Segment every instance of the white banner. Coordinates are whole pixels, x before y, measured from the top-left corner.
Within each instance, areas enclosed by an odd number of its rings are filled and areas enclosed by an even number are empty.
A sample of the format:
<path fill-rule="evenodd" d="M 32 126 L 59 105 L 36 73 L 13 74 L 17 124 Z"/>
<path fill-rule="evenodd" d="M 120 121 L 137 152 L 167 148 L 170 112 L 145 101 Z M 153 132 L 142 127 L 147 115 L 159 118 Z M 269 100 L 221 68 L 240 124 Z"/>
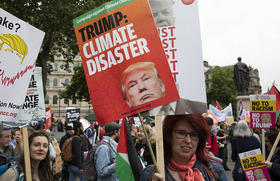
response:
<path fill-rule="evenodd" d="M 197 1 L 184 1 L 162 0 L 149 0 L 149 1 L 162 43 L 163 47 L 168 58 L 170 68 L 178 90 L 180 95 L 181 100 L 170 104 L 175 114 L 200 113 L 207 112 L 206 97 L 206 93 L 203 64 L 201 40 Z M 149 115 L 159 115 L 156 107 Z"/>
<path fill-rule="evenodd" d="M 18 118 L 13 121 L 8 122 L 4 121 L 3 122 L 3 123 L 11 126 L 20 126 L 29 125 L 44 124 L 46 120 L 45 107 L 43 88 L 42 77 L 42 72 L 41 67 L 35 67 L 33 75 L 31 77 L 26 95 L 25 96 L 24 103 L 22 104 L 22 108 L 17 117 Z"/>
<path fill-rule="evenodd" d="M 0 122 L 2 121 L 13 122 L 18 119 L 18 114 L 22 108 L 28 86 L 35 64 L 40 48 L 45 33 L 39 30 L 27 23 L 21 20 L 9 13 L 0 8 L 0 77 Z"/>

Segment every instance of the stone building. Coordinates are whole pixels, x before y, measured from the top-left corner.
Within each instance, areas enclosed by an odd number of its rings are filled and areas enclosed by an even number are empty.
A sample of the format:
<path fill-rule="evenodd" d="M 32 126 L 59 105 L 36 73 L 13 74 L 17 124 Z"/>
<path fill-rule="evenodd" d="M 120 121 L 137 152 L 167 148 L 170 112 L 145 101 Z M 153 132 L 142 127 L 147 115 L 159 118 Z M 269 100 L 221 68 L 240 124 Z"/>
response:
<path fill-rule="evenodd" d="M 258 69 L 255 69 L 250 66 L 249 67 L 250 71 L 249 74 L 250 80 L 248 90 L 249 95 L 252 94 L 261 94 L 261 88 L 259 74 Z M 211 77 L 211 74 L 212 66 L 209 65 L 207 61 L 204 61 L 204 70 L 205 78 L 206 88 L 209 88 L 211 85 L 210 81 Z M 235 66 L 233 65 L 228 65 L 231 67 Z M 227 67 L 229 67 L 228 66 L 224 66 Z"/>
<path fill-rule="evenodd" d="M 47 76 L 46 89 L 47 93 L 45 97 L 45 102 L 46 106 L 50 105 L 52 106 L 52 110 L 53 116 L 55 120 L 61 119 L 64 123 L 65 120 L 66 114 L 66 107 L 71 107 L 80 108 L 80 112 L 81 116 L 85 116 L 93 113 L 93 108 L 92 110 L 91 102 L 90 104 L 84 101 L 75 100 L 75 99 L 70 100 L 66 99 L 60 99 L 59 97 L 59 93 L 65 90 L 65 88 L 62 83 L 67 84 L 69 84 L 74 73 L 73 68 L 78 65 L 82 63 L 80 59 L 78 58 L 74 60 L 73 59 L 73 63 L 69 63 L 69 66 L 67 70 L 63 70 L 62 66 L 65 61 L 64 59 L 56 59 L 54 63 L 50 64 L 53 66 L 53 71 Z"/>

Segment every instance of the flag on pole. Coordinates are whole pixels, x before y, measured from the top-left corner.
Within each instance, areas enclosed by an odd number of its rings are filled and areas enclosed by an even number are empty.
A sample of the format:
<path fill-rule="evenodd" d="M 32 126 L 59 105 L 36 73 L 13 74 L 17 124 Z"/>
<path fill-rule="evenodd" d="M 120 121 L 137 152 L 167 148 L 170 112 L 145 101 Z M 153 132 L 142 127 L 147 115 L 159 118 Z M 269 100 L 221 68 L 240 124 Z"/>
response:
<path fill-rule="evenodd" d="M 241 117 L 243 113 L 243 105 L 242 100 L 239 100 L 238 105 L 238 120 L 241 120 Z"/>
<path fill-rule="evenodd" d="M 276 95 L 276 111 L 280 110 L 280 93 L 278 89 L 276 88 L 274 84 L 273 84 L 272 88 L 269 90 L 268 94 L 272 95 L 272 94 Z"/>
<path fill-rule="evenodd" d="M 52 112 L 51 105 L 49 105 L 46 109 L 46 114 L 45 112 L 46 116 L 46 119 L 45 130 L 49 129 L 50 127 L 51 129 L 52 121 Z"/>
<path fill-rule="evenodd" d="M 218 110 L 222 110 L 222 108 L 219 103 L 220 102 L 216 101 L 216 107 Z"/>
<path fill-rule="evenodd" d="M 131 181 L 138 180 L 140 179 L 140 175 L 143 169 L 143 168 L 134 145 L 130 132 L 130 131 L 127 126 L 127 119 L 122 120 L 122 125 L 121 127 L 119 141 L 117 149 L 116 162 L 116 175 L 119 180 L 124 181 Z"/>

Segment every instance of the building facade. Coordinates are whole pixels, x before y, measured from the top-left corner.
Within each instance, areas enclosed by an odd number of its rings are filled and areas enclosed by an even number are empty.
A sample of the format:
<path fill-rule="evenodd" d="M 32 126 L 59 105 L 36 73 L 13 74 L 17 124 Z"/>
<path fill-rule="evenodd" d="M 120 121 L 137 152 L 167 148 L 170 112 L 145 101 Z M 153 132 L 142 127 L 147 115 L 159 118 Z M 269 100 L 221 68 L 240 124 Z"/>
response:
<path fill-rule="evenodd" d="M 55 121 L 59 119 L 63 122 L 65 121 L 66 117 L 66 109 L 67 107 L 71 107 L 80 108 L 80 115 L 82 116 L 86 116 L 93 113 L 93 110 L 91 105 L 92 104 L 87 102 L 74 99 L 71 100 L 65 99 L 60 98 L 59 93 L 65 90 L 65 86 L 62 84 L 69 84 L 74 73 L 74 67 L 77 66 L 82 63 L 80 59 L 76 58 L 72 63 L 69 63 L 69 65 L 68 69 L 64 70 L 63 65 L 66 61 L 62 59 L 56 59 L 54 63 L 51 63 L 52 67 L 53 67 L 53 71 L 47 76 L 46 89 L 47 92 L 45 98 L 45 102 L 46 106 L 51 105 L 52 109 L 53 117 Z"/>

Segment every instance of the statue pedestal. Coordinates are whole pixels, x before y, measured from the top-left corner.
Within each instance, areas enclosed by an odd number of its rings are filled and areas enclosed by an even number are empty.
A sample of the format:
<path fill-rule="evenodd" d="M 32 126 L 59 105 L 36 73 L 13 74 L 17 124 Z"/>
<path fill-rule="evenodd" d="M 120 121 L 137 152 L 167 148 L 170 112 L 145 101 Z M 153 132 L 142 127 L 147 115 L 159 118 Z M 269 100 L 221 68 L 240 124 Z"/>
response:
<path fill-rule="evenodd" d="M 250 96 L 248 95 L 240 95 L 235 98 L 236 104 L 236 111 L 238 115 L 238 103 L 241 99 L 243 104 L 243 109 L 247 110 L 245 111 L 250 111 Z"/>

